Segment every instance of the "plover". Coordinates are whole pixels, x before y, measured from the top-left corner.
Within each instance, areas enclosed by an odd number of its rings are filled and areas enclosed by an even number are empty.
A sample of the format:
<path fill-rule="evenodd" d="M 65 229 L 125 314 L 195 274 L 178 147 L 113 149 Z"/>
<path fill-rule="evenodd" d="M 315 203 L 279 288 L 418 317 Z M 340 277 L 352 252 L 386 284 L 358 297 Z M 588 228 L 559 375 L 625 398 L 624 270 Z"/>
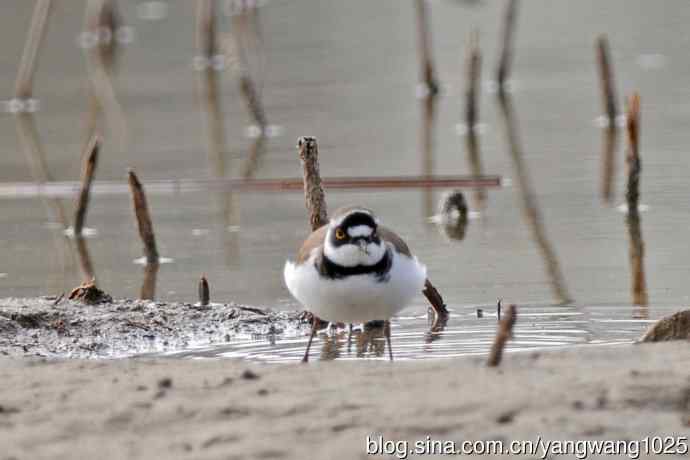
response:
<path fill-rule="evenodd" d="M 310 347 L 318 325 L 318 318 L 335 323 L 363 323 L 374 320 L 384 320 L 390 360 L 392 360 L 389 319 L 405 307 L 423 289 L 426 278 L 426 267 L 413 256 L 408 246 L 395 232 L 380 225 L 373 212 L 363 207 L 356 206 L 340 209 L 334 213 L 329 222 L 309 235 L 298 252 L 296 262 L 287 261 L 284 268 L 284 278 L 289 291 L 314 317 L 311 333 L 303 361 L 308 361 Z"/>

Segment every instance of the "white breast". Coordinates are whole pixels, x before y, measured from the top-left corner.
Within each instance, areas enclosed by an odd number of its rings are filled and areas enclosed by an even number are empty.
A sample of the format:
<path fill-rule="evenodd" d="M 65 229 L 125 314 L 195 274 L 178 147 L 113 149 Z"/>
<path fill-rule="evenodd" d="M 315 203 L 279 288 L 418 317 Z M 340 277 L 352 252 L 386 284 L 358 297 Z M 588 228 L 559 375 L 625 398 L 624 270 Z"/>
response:
<path fill-rule="evenodd" d="M 316 250 L 304 264 L 297 265 L 289 261 L 285 263 L 284 274 L 285 282 L 292 295 L 301 303 L 304 308 L 323 320 L 334 322 L 359 323 L 374 320 L 387 320 L 405 307 L 423 288 L 426 277 L 426 267 L 414 257 L 411 258 L 392 250 L 393 257 L 392 264 L 387 281 L 379 282 L 374 275 L 356 275 L 338 279 L 321 278 L 315 267 Z"/>

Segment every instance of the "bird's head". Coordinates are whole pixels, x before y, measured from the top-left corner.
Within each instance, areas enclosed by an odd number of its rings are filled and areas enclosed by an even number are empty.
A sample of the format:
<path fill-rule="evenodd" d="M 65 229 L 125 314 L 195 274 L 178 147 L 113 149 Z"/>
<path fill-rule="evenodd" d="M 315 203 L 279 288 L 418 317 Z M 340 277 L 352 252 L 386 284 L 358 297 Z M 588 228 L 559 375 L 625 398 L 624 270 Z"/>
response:
<path fill-rule="evenodd" d="M 371 211 L 363 208 L 350 208 L 345 210 L 337 212 L 329 222 L 324 247 L 324 253 L 333 262 L 344 267 L 365 266 L 371 266 L 377 264 L 384 257 L 386 249 L 385 244 L 378 235 L 378 221 Z"/>

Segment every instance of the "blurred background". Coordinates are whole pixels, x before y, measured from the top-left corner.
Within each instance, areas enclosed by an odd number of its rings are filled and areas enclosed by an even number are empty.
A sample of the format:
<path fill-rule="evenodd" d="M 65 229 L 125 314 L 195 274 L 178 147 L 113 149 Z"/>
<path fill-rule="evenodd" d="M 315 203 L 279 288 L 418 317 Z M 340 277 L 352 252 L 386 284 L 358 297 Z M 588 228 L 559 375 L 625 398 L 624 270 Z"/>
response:
<path fill-rule="evenodd" d="M 505 2 L 445 0 L 425 1 L 434 64 L 440 88 L 431 129 L 425 125 L 425 102 L 420 99 L 417 12 L 414 1 L 252 1 L 248 13 L 233 2 L 216 3 L 218 100 L 225 140 L 218 156 L 210 149 L 203 67 L 198 41 L 196 1 L 117 1 L 121 22 L 115 35 L 118 51 L 111 84 L 118 107 L 101 122 L 104 139 L 87 219 L 89 252 L 100 287 L 116 297 L 137 297 L 142 280 L 141 248 L 126 182 L 127 168 L 134 168 L 146 188 L 161 257 L 172 259 L 159 268 L 156 299 L 195 301 L 197 280 L 205 272 L 210 284 L 212 300 L 284 308 L 298 308 L 283 285 L 282 268 L 309 231 L 302 193 L 228 193 L 209 187 L 175 187 L 175 180 L 219 178 L 302 178 L 295 144 L 299 135 L 313 135 L 319 139 L 321 174 L 326 177 L 357 176 L 470 175 L 464 122 L 466 57 L 472 31 L 476 28 L 482 56 L 478 137 L 484 174 L 503 176 L 505 186 L 487 189 L 485 209 L 477 209 L 471 188 L 464 191 L 472 213 L 463 241 L 448 239 L 429 221 L 444 190 L 326 191 L 329 210 L 354 203 L 368 206 L 410 243 L 453 312 L 473 312 L 476 305 L 493 305 L 499 297 L 511 302 L 551 305 L 557 302 L 546 266 L 525 217 L 496 96 L 495 70 L 500 53 Z M 600 191 L 603 140 L 601 91 L 596 67 L 595 38 L 607 33 L 620 111 L 633 90 L 641 94 L 641 203 L 647 206 L 641 216 L 650 318 L 687 302 L 690 207 L 688 137 L 690 122 L 689 6 L 684 2 L 534 0 L 520 3 L 516 25 L 510 89 L 523 155 L 545 228 L 571 298 L 578 305 L 623 308 L 625 318 L 631 318 L 631 271 L 625 214 L 617 208 L 625 199 L 625 132 L 619 133 L 612 201 L 603 202 Z M 0 4 L 0 96 L 5 100 L 0 118 L 0 296 L 33 296 L 66 292 L 84 279 L 79 264 L 54 219 L 55 199 L 19 193 L 22 185 L 36 182 L 11 102 L 35 1 L 9 0 Z M 91 106 L 88 9 L 85 1 L 54 1 L 32 91 L 39 104 L 33 116 L 53 181 L 78 183 Z M 239 83 L 250 77 L 268 123 L 257 148 L 256 123 Z M 60 204 L 71 223 L 75 196 L 69 187 Z M 427 307 L 421 294 L 409 314 L 423 315 Z M 433 148 L 424 151 L 425 128 Z"/>

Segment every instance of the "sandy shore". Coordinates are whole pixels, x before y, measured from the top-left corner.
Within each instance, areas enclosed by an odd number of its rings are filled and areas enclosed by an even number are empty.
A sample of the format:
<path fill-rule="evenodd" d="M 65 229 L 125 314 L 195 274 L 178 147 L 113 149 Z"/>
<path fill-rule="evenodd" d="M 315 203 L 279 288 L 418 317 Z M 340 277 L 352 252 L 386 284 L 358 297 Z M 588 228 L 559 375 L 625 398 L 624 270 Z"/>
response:
<path fill-rule="evenodd" d="M 149 359 L 48 361 L 4 358 L 0 360 L 0 459 L 106 459 L 139 458 L 253 459 L 366 458 L 366 437 L 382 435 L 387 440 L 424 440 L 427 435 L 437 440 L 530 440 L 540 435 L 547 439 L 595 439 L 636 440 L 651 435 L 690 435 L 690 347 L 687 340 L 667 343 L 605 347 L 585 346 L 568 350 L 507 354 L 500 369 L 487 369 L 480 358 L 391 363 L 382 361 L 320 362 L 311 364 L 259 365 L 233 360 L 195 360 Z"/>

